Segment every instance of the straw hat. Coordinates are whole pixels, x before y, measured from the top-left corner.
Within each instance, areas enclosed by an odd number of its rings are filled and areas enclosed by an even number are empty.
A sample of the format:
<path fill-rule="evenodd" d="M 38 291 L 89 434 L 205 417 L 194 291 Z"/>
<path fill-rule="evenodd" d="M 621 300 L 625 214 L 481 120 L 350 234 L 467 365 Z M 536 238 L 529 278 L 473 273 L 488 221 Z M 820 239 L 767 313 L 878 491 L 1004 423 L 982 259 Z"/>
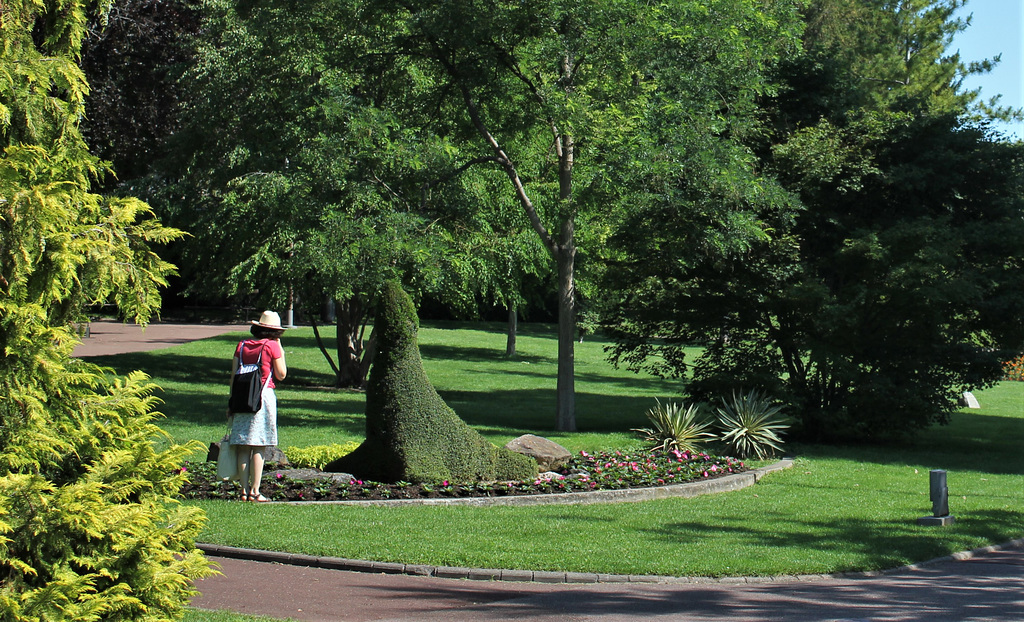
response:
<path fill-rule="evenodd" d="M 282 326 L 280 317 L 278 313 L 269 310 L 265 310 L 258 321 L 250 321 L 253 325 L 275 330 L 285 330 Z"/>

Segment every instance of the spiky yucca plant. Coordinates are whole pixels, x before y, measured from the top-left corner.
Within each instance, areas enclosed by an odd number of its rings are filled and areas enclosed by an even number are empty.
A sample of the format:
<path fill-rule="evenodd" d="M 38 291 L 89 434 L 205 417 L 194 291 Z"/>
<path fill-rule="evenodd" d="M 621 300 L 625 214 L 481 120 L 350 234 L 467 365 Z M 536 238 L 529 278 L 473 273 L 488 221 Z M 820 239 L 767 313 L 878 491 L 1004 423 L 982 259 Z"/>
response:
<path fill-rule="evenodd" d="M 779 434 L 790 426 L 784 422 L 782 414 L 783 407 L 755 389 L 745 394 L 734 392 L 729 400 L 722 398 L 722 406 L 717 409 L 720 440 L 727 445 L 729 453 L 743 460 L 755 455 L 758 459 L 765 459 L 781 451 L 783 442 Z"/>
<path fill-rule="evenodd" d="M 668 450 L 674 449 L 687 452 L 700 451 L 698 446 L 714 438 L 714 434 L 708 431 L 712 424 L 705 420 L 699 406 L 672 402 L 663 405 L 660 400 L 656 400 L 656 406 L 647 411 L 647 416 L 654 427 L 633 429 L 644 436 L 644 440 L 653 444 L 653 449 Z"/>

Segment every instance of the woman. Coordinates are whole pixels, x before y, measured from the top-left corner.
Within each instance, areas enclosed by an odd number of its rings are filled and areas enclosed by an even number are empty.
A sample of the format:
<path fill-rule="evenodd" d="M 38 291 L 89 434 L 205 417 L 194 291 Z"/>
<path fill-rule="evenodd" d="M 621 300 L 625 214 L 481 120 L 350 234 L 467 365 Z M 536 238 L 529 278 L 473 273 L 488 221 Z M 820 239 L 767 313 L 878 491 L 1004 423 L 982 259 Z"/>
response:
<path fill-rule="evenodd" d="M 287 374 L 284 352 L 279 339 L 284 332 L 278 313 L 266 310 L 258 321 L 253 321 L 250 330 L 254 338 L 241 341 L 236 348 L 232 363 L 232 384 L 240 364 L 255 365 L 259 359 L 261 380 L 263 384 L 261 409 L 254 413 L 232 413 L 229 408 L 228 416 L 231 427 L 229 442 L 237 447 L 237 472 L 242 488 L 241 497 L 243 501 L 265 502 L 269 500 L 260 491 L 265 452 L 268 447 L 277 445 L 277 407 L 274 381 L 284 380 Z"/>

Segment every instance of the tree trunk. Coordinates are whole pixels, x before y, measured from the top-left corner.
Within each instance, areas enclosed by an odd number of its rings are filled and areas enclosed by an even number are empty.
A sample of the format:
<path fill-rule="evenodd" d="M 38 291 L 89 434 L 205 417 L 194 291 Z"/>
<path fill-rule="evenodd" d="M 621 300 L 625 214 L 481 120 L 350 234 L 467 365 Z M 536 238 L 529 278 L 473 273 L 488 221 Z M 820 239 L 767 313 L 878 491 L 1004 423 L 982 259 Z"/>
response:
<path fill-rule="evenodd" d="M 559 196 L 564 212 L 560 238 L 554 254 L 558 272 L 558 314 L 559 318 L 558 333 L 557 406 L 556 431 L 575 431 L 574 355 L 576 322 L 574 267 L 576 251 L 574 232 L 575 207 L 572 203 L 572 190 L 574 155 L 574 143 L 572 135 L 564 134 L 558 142 L 559 170 Z M 568 63 L 566 74 L 571 75 Z"/>
<path fill-rule="evenodd" d="M 497 161 L 505 170 L 532 226 L 557 264 L 559 275 L 559 316 L 556 430 L 561 431 L 575 431 L 574 366 L 574 342 L 576 318 L 574 280 L 574 265 L 576 250 L 574 235 L 575 207 L 572 202 L 572 178 L 574 159 L 574 143 L 571 135 L 561 133 L 556 126 L 552 126 L 554 145 L 558 158 L 559 196 L 563 217 L 560 240 L 555 241 L 542 222 L 513 162 L 483 121 L 470 89 L 466 84 L 459 84 L 472 121 L 482 137 L 494 151 Z M 574 67 L 572 58 L 568 54 L 563 61 L 564 77 L 563 82 L 570 93 Z M 459 76 L 452 65 L 445 65 L 452 76 Z M 538 91 L 538 99 L 544 99 Z"/>
<path fill-rule="evenodd" d="M 509 305 L 508 310 L 507 338 L 506 347 L 506 356 L 509 357 L 516 355 L 517 311 L 515 305 Z"/>
<path fill-rule="evenodd" d="M 336 301 L 335 305 L 336 317 L 336 344 L 338 360 L 338 371 L 335 385 L 340 388 L 364 388 L 367 376 L 362 359 L 364 351 L 364 346 L 362 336 L 364 328 L 365 310 L 361 301 L 354 297 L 344 301 Z"/>
<path fill-rule="evenodd" d="M 558 271 L 558 341 L 557 394 L 557 408 L 556 431 L 575 431 L 574 357 L 576 312 L 573 274 L 576 249 L 574 245 L 565 246 L 563 243 L 556 258 Z M 567 220 L 563 229 L 572 227 L 572 220 Z"/>

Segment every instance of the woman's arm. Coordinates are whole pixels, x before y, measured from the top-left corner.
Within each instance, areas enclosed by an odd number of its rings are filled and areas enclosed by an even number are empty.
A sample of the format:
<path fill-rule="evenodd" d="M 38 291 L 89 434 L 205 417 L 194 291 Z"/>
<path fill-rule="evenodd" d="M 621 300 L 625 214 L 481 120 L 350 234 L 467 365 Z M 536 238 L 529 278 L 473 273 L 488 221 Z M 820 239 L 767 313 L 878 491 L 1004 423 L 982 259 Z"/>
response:
<path fill-rule="evenodd" d="M 277 341 L 280 348 L 280 357 L 272 359 L 272 369 L 275 380 L 284 380 L 287 375 L 287 368 L 283 346 L 280 346 L 280 338 L 278 338 L 274 341 Z"/>
<path fill-rule="evenodd" d="M 231 394 L 231 390 L 233 386 L 233 382 L 238 366 L 239 360 L 236 355 L 232 360 L 232 364 L 231 371 L 229 379 L 229 389 L 228 393 Z M 229 406 L 227 411 L 227 415 L 229 419 L 233 416 Z"/>

